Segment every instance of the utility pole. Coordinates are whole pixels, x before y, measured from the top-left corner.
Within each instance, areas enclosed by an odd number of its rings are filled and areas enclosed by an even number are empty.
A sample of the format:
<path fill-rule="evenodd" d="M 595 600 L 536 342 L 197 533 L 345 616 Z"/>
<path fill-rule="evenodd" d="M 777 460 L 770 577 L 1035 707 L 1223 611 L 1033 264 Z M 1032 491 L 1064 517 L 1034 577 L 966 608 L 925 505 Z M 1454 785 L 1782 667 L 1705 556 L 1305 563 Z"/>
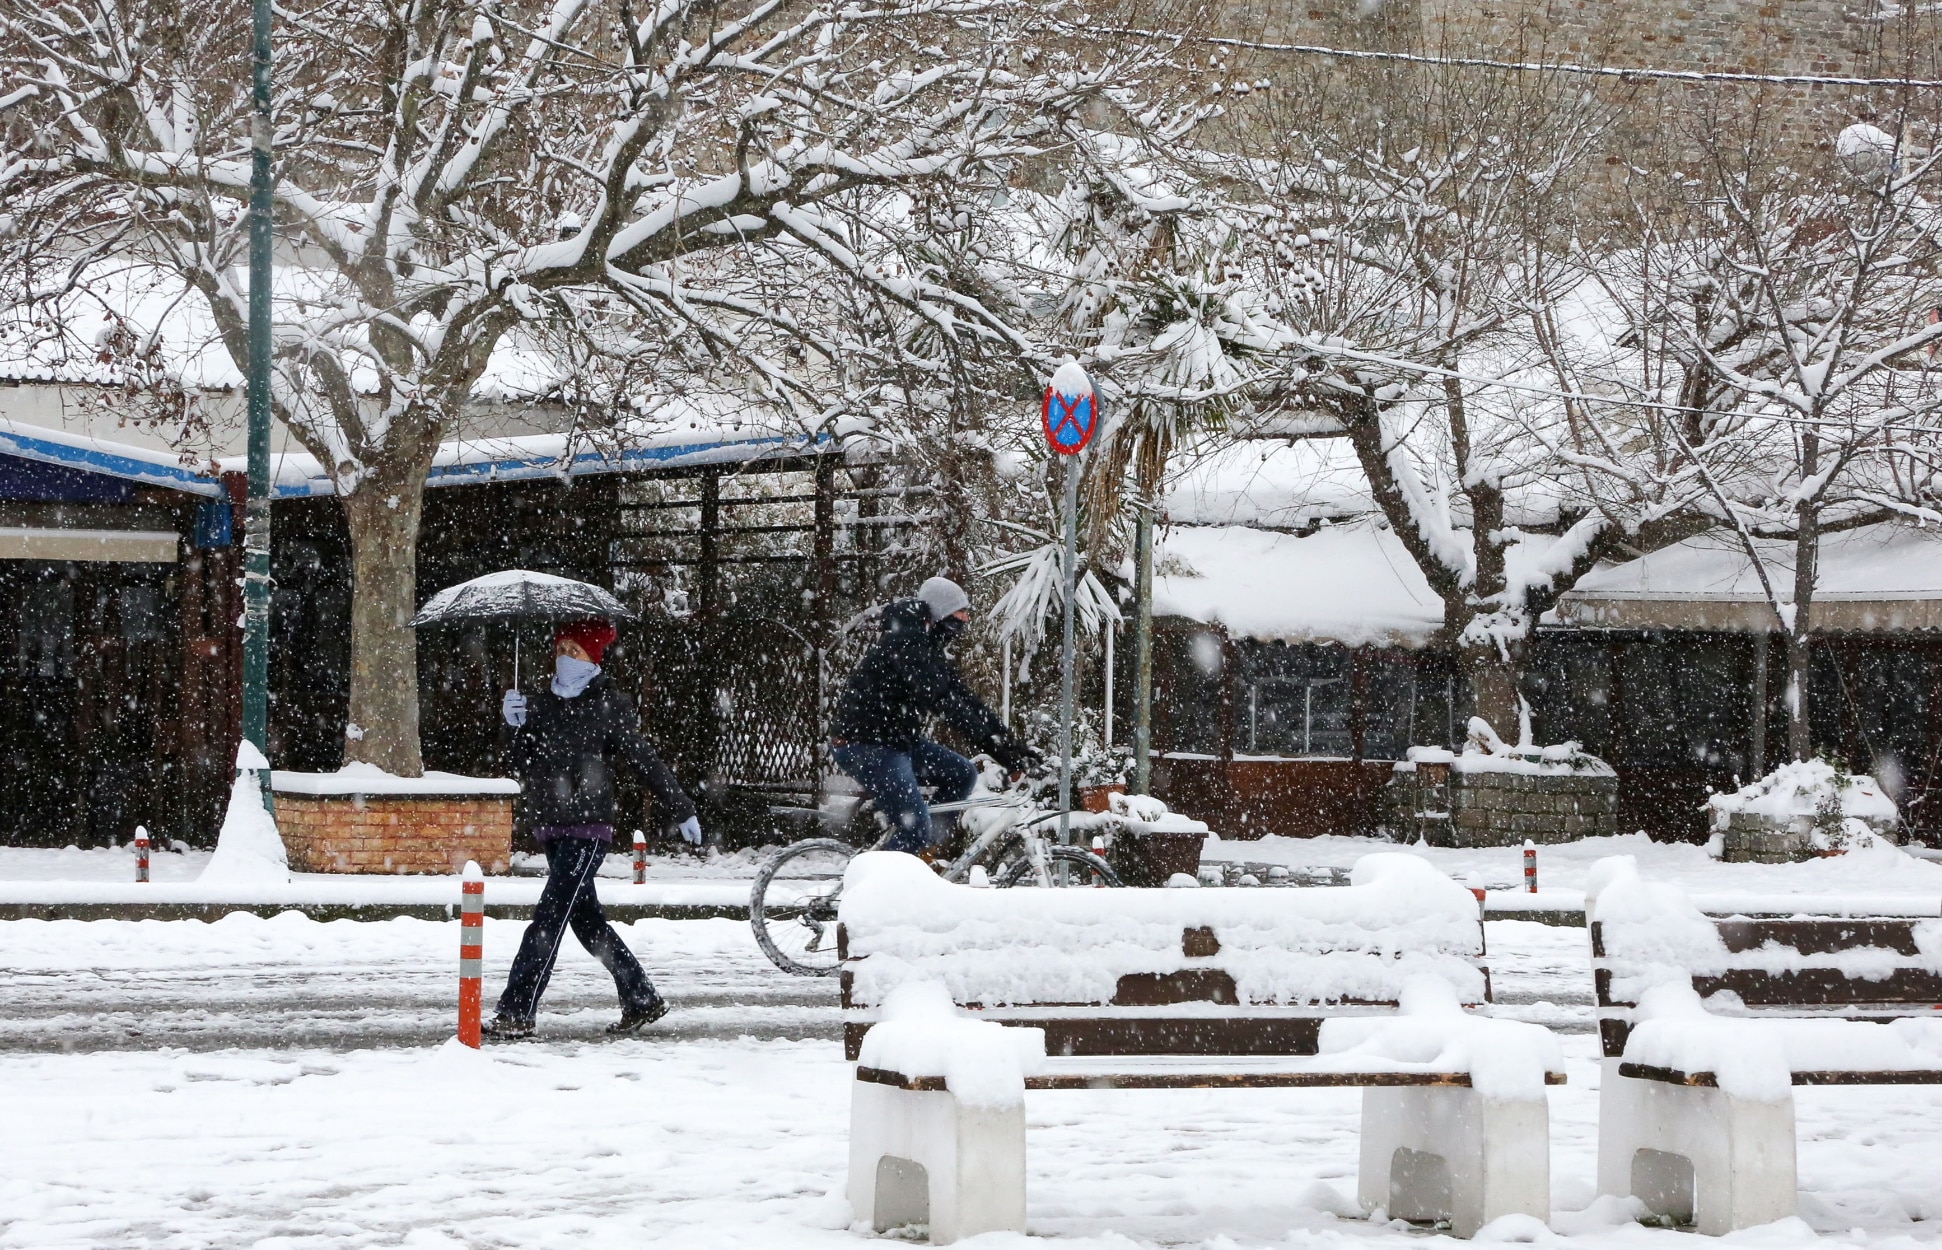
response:
<path fill-rule="evenodd" d="M 249 268 L 247 414 L 247 492 L 244 534 L 244 614 L 242 735 L 267 757 L 269 612 L 271 585 L 270 556 L 270 378 L 271 362 L 272 200 L 271 0 L 253 0 L 252 85 L 253 106 L 251 182 L 249 212 Z M 268 771 L 261 776 L 266 807 L 271 803 Z"/>

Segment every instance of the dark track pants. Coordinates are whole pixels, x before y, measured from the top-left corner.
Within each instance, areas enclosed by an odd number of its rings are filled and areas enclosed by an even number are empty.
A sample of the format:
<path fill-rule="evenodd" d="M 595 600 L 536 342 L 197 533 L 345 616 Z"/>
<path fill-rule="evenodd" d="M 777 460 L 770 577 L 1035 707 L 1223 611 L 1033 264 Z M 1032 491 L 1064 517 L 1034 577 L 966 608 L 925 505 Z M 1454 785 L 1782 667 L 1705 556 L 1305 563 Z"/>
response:
<path fill-rule="evenodd" d="M 558 837 L 544 844 L 549 870 L 547 882 L 512 965 L 508 983 L 496 1006 L 497 1015 L 531 1022 L 553 971 L 559 948 L 569 927 L 582 946 L 605 966 L 613 976 L 624 1011 L 650 1007 L 660 998 L 637 959 L 606 919 L 595 892 L 594 879 L 608 849 L 607 843 L 585 838 Z"/>

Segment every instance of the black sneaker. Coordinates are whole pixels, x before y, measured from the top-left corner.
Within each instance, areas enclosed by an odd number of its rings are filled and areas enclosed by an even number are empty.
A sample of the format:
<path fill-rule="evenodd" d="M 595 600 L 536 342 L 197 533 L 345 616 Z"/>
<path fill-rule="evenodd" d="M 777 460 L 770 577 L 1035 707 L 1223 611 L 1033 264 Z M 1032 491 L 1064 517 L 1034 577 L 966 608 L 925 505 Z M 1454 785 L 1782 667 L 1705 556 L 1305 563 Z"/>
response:
<path fill-rule="evenodd" d="M 522 1020 L 506 1015 L 496 1015 L 481 1025 L 481 1033 L 484 1038 L 503 1041 L 530 1039 L 535 1034 L 535 1023 L 530 1020 Z"/>
<path fill-rule="evenodd" d="M 671 1008 L 666 1000 L 656 1000 L 653 1004 L 641 1009 L 625 1009 L 620 1020 L 608 1026 L 605 1032 L 615 1035 L 635 1033 L 666 1015 Z"/>

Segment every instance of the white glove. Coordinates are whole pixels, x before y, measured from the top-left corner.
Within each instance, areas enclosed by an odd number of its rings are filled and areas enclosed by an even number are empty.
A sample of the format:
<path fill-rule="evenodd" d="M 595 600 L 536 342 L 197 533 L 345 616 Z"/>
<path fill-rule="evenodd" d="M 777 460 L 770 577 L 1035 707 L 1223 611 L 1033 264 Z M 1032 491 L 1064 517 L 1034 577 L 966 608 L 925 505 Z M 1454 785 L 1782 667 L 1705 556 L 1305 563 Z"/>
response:
<path fill-rule="evenodd" d="M 502 716 L 507 724 L 514 728 L 521 728 L 527 721 L 527 700 L 525 695 L 517 689 L 510 689 L 505 692 L 502 702 Z"/>
<path fill-rule="evenodd" d="M 697 847 L 701 845 L 703 837 L 698 817 L 691 816 L 677 825 L 678 831 L 685 842 Z"/>

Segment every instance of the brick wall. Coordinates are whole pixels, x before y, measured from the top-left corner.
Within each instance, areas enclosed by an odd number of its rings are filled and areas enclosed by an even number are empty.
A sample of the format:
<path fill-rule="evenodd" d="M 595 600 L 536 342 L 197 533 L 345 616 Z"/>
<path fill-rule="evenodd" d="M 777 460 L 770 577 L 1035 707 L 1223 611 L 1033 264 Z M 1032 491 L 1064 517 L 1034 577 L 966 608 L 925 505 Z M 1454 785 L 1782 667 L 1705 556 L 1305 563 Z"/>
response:
<path fill-rule="evenodd" d="M 503 873 L 509 868 L 512 831 L 512 796 L 476 795 L 396 797 L 351 795 L 323 796 L 278 793 L 276 820 L 293 869 L 302 872 L 447 874 L 459 871 L 467 860 L 476 860 L 487 873 Z"/>

